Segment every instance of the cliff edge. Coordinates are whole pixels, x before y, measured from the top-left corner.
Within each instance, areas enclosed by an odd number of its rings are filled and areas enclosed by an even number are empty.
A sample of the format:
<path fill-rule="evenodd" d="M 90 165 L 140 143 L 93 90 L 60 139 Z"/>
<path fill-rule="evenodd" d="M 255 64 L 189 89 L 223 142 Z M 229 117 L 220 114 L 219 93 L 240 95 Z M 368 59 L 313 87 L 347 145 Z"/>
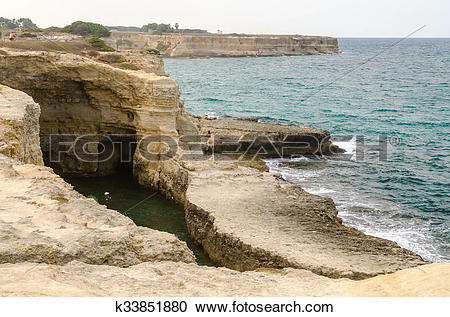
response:
<path fill-rule="evenodd" d="M 132 133 L 138 142 L 143 135 L 160 137 L 164 134 L 182 145 L 170 159 L 162 153 L 159 160 L 147 161 L 137 150 L 133 157 L 133 172 L 142 184 L 153 188 L 185 205 L 185 217 L 189 232 L 219 264 L 242 272 L 221 268 L 198 267 L 187 245 L 171 234 L 136 226 L 130 219 L 77 193 L 48 167 L 24 163 L 27 157 L 16 151 L 4 152 L 11 157 L 0 155 L 0 231 L 2 236 L 0 247 L 0 295 L 45 295 L 50 296 L 79 295 L 87 296 L 140 295 L 272 295 L 337 295 L 431 296 L 448 294 L 448 264 L 426 266 L 420 256 L 402 248 L 393 242 L 366 235 L 359 231 L 342 225 L 332 200 L 309 194 L 277 176 L 257 168 L 258 160 L 244 161 L 224 158 L 225 154 L 206 151 L 216 134 L 254 134 L 283 139 L 285 134 L 316 136 L 321 146 L 312 146 L 306 150 L 311 153 L 331 147 L 328 131 L 299 127 L 282 127 L 238 121 L 221 120 L 213 121 L 195 120 L 185 112 L 176 81 L 169 78 L 141 71 L 122 70 L 84 58 L 65 54 L 7 51 L 8 55 L 0 56 L 0 81 L 25 91 L 38 101 L 43 115 L 38 123 L 39 106 L 26 94 L 6 87 L 0 89 L 0 103 L 3 126 L 18 135 L 18 139 L 2 137 L 8 147 L 28 142 L 33 149 L 39 148 L 39 137 L 20 133 L 25 121 L 30 122 L 35 133 L 114 134 L 129 137 Z M 98 165 L 78 164 L 69 153 L 70 160 L 60 162 L 63 171 L 98 174 Z M 192 151 L 198 159 L 186 159 L 185 154 Z M 394 289 L 395 280 L 401 280 L 400 289 Z M 404 270 L 393 274 L 369 277 Z M 10 117 L 17 123 L 9 124 Z"/>
<path fill-rule="evenodd" d="M 321 36 L 279 35 L 255 35 L 235 34 L 231 35 L 219 34 L 185 34 L 153 35 L 146 33 L 113 31 L 110 37 L 104 39 L 108 44 L 118 49 L 149 49 L 158 51 L 164 57 L 233 57 L 256 56 L 278 56 L 301 55 L 332 54 L 339 53 L 338 43 L 336 38 Z"/>

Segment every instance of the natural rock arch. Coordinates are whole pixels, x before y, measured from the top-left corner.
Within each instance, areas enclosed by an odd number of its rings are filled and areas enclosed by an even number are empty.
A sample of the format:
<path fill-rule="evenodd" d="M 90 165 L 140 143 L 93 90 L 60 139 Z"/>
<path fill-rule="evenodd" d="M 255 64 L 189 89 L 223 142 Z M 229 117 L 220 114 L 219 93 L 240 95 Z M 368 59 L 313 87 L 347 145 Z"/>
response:
<path fill-rule="evenodd" d="M 187 130 L 195 132 L 195 128 L 184 111 L 184 105 L 181 99 L 177 82 L 169 77 L 147 72 L 122 70 L 83 57 L 70 54 L 58 54 L 47 52 L 35 52 L 29 53 L 8 52 L 8 54 L 0 57 L 0 83 L 25 92 L 31 96 L 41 107 L 40 127 L 43 153 L 46 163 L 62 173 L 74 173 L 95 176 L 112 173 L 119 163 L 121 154 L 117 150 L 110 160 L 104 163 L 98 162 L 82 162 L 70 154 L 64 155 L 59 162 L 50 162 L 50 135 L 99 135 L 98 143 L 101 148 L 101 135 L 115 135 L 120 142 L 133 143 L 136 139 L 136 135 L 164 135 L 176 138 Z M 152 161 L 151 169 L 157 170 L 159 165 Z M 130 148 L 127 144 L 121 148 Z"/>

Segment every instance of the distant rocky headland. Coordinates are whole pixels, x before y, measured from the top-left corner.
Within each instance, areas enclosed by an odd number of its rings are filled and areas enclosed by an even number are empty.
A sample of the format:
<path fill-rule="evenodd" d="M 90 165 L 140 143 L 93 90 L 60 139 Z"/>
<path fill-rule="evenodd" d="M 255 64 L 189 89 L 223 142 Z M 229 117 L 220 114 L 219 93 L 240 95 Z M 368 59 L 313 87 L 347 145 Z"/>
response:
<path fill-rule="evenodd" d="M 163 57 L 231 57 L 254 56 L 281 56 L 315 54 L 334 54 L 339 53 L 338 43 L 336 38 L 321 36 L 277 35 L 216 34 L 182 34 L 152 35 L 147 33 L 137 32 L 126 32 L 112 31 L 110 37 L 104 39 L 112 47 L 123 49 L 152 49 L 157 50 Z"/>
<path fill-rule="evenodd" d="M 53 47 L 44 40 L 4 45 L 0 49 L 0 270 L 0 295 L 11 296 L 352 296 L 449 296 L 450 263 L 428 264 L 419 255 L 398 246 L 395 242 L 371 236 L 343 225 L 333 200 L 310 194 L 279 176 L 269 173 L 259 154 L 262 147 L 266 156 L 279 155 L 287 147 L 287 155 L 332 155 L 342 150 L 331 143 L 329 131 L 311 128 L 265 124 L 247 120 L 195 117 L 186 112 L 177 82 L 166 74 L 161 56 L 144 47 L 152 36 L 175 43 L 178 35 L 138 35 L 144 46 L 117 52 L 105 52 L 103 44 L 94 51 L 95 40 L 80 47 L 80 42 L 59 42 Z M 70 175 L 96 177 L 113 174 L 124 157 L 130 157 L 131 172 L 140 185 L 158 192 L 181 205 L 189 234 L 204 250 L 218 267 L 199 266 L 187 245 L 173 234 L 138 226 L 124 215 L 78 193 L 59 176 Z M 211 51 L 218 52 L 231 43 L 230 56 L 239 52 L 256 53 L 262 44 L 270 52 L 287 50 L 295 37 L 215 36 L 211 37 Z M 209 56 L 196 39 L 208 39 L 210 35 L 189 36 L 184 44 L 165 48 L 170 56 Z M 68 136 L 90 136 L 81 147 L 89 159 L 81 159 L 76 145 L 67 149 Z M 334 38 L 322 43 L 319 37 L 311 40 L 312 45 L 332 50 Z M 101 149 L 113 149 L 111 157 L 103 159 Z M 117 147 L 108 138 L 127 146 Z M 55 151 L 61 154 L 56 160 L 51 157 Z"/>
<path fill-rule="evenodd" d="M 113 49 L 120 50 L 139 50 L 144 49 L 149 50 L 164 57 L 219 57 L 274 56 L 306 55 L 317 54 L 334 54 L 339 53 L 338 42 L 336 38 L 323 36 L 287 35 L 236 34 L 209 33 L 204 30 L 188 29 L 174 28 L 169 24 L 150 23 L 140 28 L 136 27 L 108 27 L 94 23 L 78 21 L 63 28 L 53 27 L 45 29 L 39 29 L 30 19 L 11 20 L 0 18 L 0 37 L 7 40 L 49 41 L 56 42 L 82 42 L 86 39 L 92 39 L 100 38 Z"/>

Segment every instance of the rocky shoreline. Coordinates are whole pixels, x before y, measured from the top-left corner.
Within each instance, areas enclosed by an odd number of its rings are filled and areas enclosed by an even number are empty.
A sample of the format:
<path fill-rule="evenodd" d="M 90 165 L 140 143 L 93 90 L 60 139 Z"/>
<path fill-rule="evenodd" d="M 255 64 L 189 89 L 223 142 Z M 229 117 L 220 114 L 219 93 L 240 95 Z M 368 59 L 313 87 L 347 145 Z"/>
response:
<path fill-rule="evenodd" d="M 294 141 L 303 141 L 306 135 L 318 140 L 298 149 L 299 154 L 332 153 L 338 149 L 329 142 L 329 132 L 309 128 L 266 125 L 249 121 L 196 119 L 185 112 L 176 81 L 160 73 L 153 73 L 150 66 L 141 71 L 124 70 L 69 54 L 7 50 L 5 55 L 0 55 L 0 85 L 0 102 L 0 231 L 2 236 L 0 247 L 1 295 L 8 296 L 138 296 L 173 295 L 190 296 L 326 296 L 449 296 L 448 282 L 449 264 L 428 264 L 417 255 L 390 241 L 366 235 L 359 231 L 342 225 L 333 201 L 310 194 L 267 171 L 251 150 L 247 137 L 264 137 L 256 145 L 267 148 L 267 140 L 285 142 L 287 136 L 294 135 Z M 172 155 L 160 155 L 158 160 L 148 160 L 138 149 L 133 156 L 133 174 L 143 186 L 150 187 L 183 205 L 189 233 L 218 264 L 228 268 L 209 268 L 196 266 L 192 253 L 184 243 L 171 234 L 136 226 L 130 219 L 76 192 L 48 167 L 43 166 L 42 153 L 50 151 L 39 138 L 51 133 L 106 134 L 136 135 L 136 140 L 142 142 L 143 136 L 170 137 L 180 145 Z M 55 170 L 93 176 L 114 172 L 119 160 L 106 163 L 76 161 L 73 153 L 67 152 L 65 158 L 51 166 Z M 235 153 L 227 153 L 230 135 Z M 139 286 L 134 293 L 127 285 L 134 285 L 137 280 Z M 235 155 L 254 158 L 237 161 Z"/>

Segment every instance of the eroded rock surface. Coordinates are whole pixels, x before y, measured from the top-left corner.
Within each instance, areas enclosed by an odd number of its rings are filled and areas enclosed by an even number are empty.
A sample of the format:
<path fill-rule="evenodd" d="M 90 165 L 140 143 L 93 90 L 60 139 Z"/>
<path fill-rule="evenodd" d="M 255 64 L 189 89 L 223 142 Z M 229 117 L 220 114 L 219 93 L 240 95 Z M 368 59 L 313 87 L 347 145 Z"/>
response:
<path fill-rule="evenodd" d="M 146 71 L 123 70 L 79 56 L 71 54 L 60 54 L 48 52 L 26 52 L 8 49 L 7 55 L 0 55 L 0 83 L 27 93 L 41 106 L 40 128 L 42 147 L 46 164 L 54 168 L 60 173 L 69 173 L 93 176 L 106 175 L 112 173 L 120 162 L 120 154 L 107 162 L 99 160 L 82 161 L 76 158 L 72 150 L 67 153 L 63 152 L 57 162 L 49 158 L 50 144 L 57 144 L 63 135 L 93 135 L 97 136 L 122 135 L 130 143 L 143 136 L 164 136 L 178 137 L 180 131 L 195 129 L 184 110 L 177 82 L 171 78 Z M 96 156 L 96 149 L 92 149 L 92 156 Z M 57 134 L 59 139 L 49 139 Z"/>
<path fill-rule="evenodd" d="M 329 37 L 321 36 L 281 35 L 242 35 L 196 34 L 151 35 L 147 33 L 127 32 L 123 32 L 113 31 L 110 37 L 103 39 L 112 46 L 124 49 L 134 49 L 145 48 L 154 49 L 160 52 L 164 57 L 212 57 L 221 56 L 226 57 L 231 56 L 235 57 L 240 56 L 271 56 L 294 55 L 317 54 L 334 54 L 339 52 L 337 39 Z"/>
<path fill-rule="evenodd" d="M 71 185 L 67 184 L 47 167 L 25 164 L 0 156 L 0 263 L 12 263 L 29 262 L 63 264 L 76 259 L 91 264 L 104 264 L 124 267 L 148 261 L 175 261 L 194 262 L 194 256 L 184 243 L 171 234 L 137 226 L 127 217 L 98 204 L 94 199 L 88 199 L 73 190 Z"/>
<path fill-rule="evenodd" d="M 205 135 L 211 135 L 211 139 L 207 141 L 206 152 L 223 153 L 225 152 L 230 153 L 237 152 L 252 155 L 258 154 L 259 157 L 289 157 L 297 155 L 320 155 L 343 152 L 344 151 L 331 143 L 329 131 L 297 126 L 287 126 L 256 122 L 255 120 L 232 119 L 215 119 L 201 118 L 198 122 L 200 134 Z"/>
<path fill-rule="evenodd" d="M 308 193 L 259 167 L 260 161 L 231 160 L 220 154 L 209 155 L 205 148 L 213 135 L 248 134 L 255 136 L 264 134 L 276 141 L 291 133 L 304 133 L 319 138 L 330 148 L 327 131 L 295 127 L 282 127 L 239 120 L 196 121 L 185 113 L 176 81 L 167 77 L 141 71 L 122 70 L 78 56 L 40 52 L 16 52 L 8 51 L 8 55 L 0 56 L 0 81 L 28 92 L 42 106 L 41 130 L 47 133 L 143 134 L 160 137 L 165 134 L 177 141 L 189 134 L 206 134 L 206 138 L 183 149 L 178 148 L 174 156 L 160 155 L 159 160 L 149 161 L 137 153 L 133 157 L 134 173 L 140 183 L 153 188 L 185 205 L 186 217 L 189 232 L 219 264 L 242 271 L 260 268 L 281 268 L 288 267 L 307 270 L 327 277 L 361 279 L 425 264 L 419 256 L 398 246 L 393 242 L 365 235 L 357 230 L 341 225 L 333 201 Z M 134 226 L 129 219 L 80 195 L 47 168 L 24 164 L 1 157 L 0 201 L 6 202 L 0 208 L 1 223 L 0 262 L 17 263 L 26 261 L 63 264 L 76 260 L 91 264 L 109 264 L 101 268 L 109 271 L 111 266 L 129 266 L 144 262 L 162 260 L 192 262 L 193 256 L 186 246 L 172 235 Z M 95 162 L 88 166 L 76 161 L 65 161 L 61 166 L 71 171 L 97 175 L 103 169 Z M 200 160 L 186 159 L 183 154 L 191 151 L 200 153 Z M 312 154 L 318 150 L 311 147 L 308 151 Z"/>
<path fill-rule="evenodd" d="M 38 266 L 28 263 L 0 265 L 0 296 L 86 296 L 131 297 L 142 296 L 146 297 L 189 296 L 277 296 L 291 297 L 296 296 L 410 296 L 450 296 L 450 264 L 446 263 L 422 266 L 387 275 L 383 275 L 362 281 L 353 281 L 346 279 L 331 279 L 316 275 L 308 271 L 291 269 L 258 271 L 241 273 L 227 269 L 200 267 L 194 264 L 163 262 L 144 263 L 127 268 L 90 265 L 79 262 L 73 262 L 63 266 L 43 264 Z"/>
<path fill-rule="evenodd" d="M 0 153 L 12 158 L 18 159 L 24 162 L 39 165 L 43 165 L 42 155 L 39 140 L 39 124 L 40 110 L 39 105 L 36 104 L 31 97 L 24 93 L 2 85 L 0 85 Z"/>
<path fill-rule="evenodd" d="M 426 263 L 419 256 L 408 250 L 401 248 L 394 242 L 364 234 L 358 230 L 343 226 L 337 216 L 337 210 L 332 200 L 307 193 L 300 188 L 271 174 L 258 171 L 235 163 L 213 162 L 189 165 L 190 181 L 186 195 L 186 219 L 189 231 L 196 240 L 201 243 L 212 259 L 225 266 L 239 270 L 253 270 L 260 267 L 271 267 L 275 268 L 290 267 L 306 269 L 318 274 L 334 278 L 343 277 L 354 279 L 362 279 L 381 274 L 393 272 Z"/>

